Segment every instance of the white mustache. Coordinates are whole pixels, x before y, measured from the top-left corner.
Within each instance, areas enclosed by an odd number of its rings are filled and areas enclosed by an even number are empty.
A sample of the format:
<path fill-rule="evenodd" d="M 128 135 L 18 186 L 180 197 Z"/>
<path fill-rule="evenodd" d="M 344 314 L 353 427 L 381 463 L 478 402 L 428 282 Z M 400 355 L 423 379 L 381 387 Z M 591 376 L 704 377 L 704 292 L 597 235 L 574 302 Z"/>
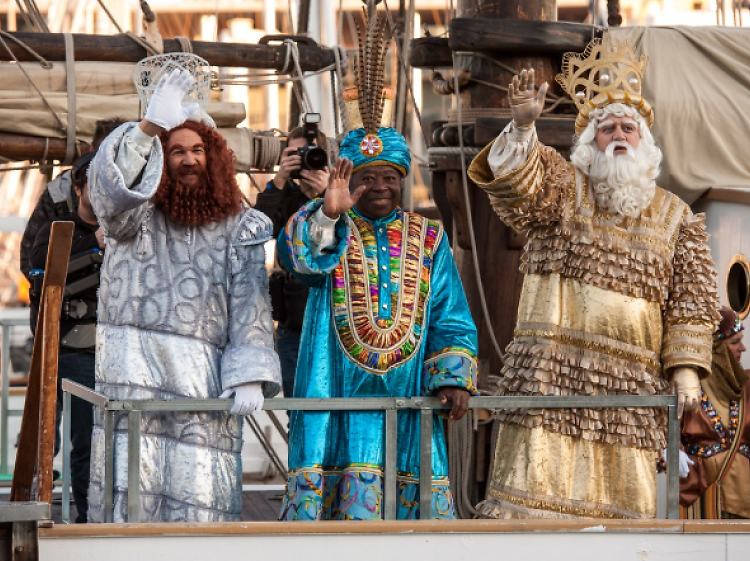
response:
<path fill-rule="evenodd" d="M 635 158 L 635 150 L 631 145 L 624 141 L 612 141 L 607 147 L 605 151 L 606 157 L 611 159 L 614 155 L 614 150 L 618 148 L 625 148 L 629 157 Z"/>

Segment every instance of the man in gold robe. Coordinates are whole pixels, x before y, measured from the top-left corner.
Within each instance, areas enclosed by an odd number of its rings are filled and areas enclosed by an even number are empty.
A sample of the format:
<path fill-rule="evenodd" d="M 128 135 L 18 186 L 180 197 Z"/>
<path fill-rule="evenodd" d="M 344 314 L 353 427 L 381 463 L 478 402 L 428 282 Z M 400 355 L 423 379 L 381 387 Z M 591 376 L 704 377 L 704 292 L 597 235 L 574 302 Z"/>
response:
<path fill-rule="evenodd" d="M 662 156 L 649 130 L 654 118 L 650 106 L 640 95 L 640 80 L 645 70 L 646 57 L 636 58 L 628 44 L 613 52 L 594 41 L 582 56 L 565 55 L 562 74 L 556 77 L 579 106 L 571 162 L 537 140 L 534 123 L 542 112 L 547 84 L 535 91 L 533 70 L 514 77 L 508 92 L 513 122 L 475 158 L 468 172 L 471 179 L 488 193 L 494 209 L 504 222 L 528 238 L 520 269 L 525 275 L 513 341 L 509 345 L 496 395 L 650 395 L 667 393 L 673 382 L 682 409 L 693 410 L 700 401 L 700 380 L 711 371 L 712 337 L 717 318 L 716 276 L 706 241 L 703 216 L 693 214 L 687 204 L 655 184 Z M 486 500 L 479 504 L 480 515 L 498 518 L 650 518 L 656 511 L 656 457 L 665 448 L 666 414 L 664 409 L 632 408 L 624 409 L 500 410 L 496 451 Z"/>

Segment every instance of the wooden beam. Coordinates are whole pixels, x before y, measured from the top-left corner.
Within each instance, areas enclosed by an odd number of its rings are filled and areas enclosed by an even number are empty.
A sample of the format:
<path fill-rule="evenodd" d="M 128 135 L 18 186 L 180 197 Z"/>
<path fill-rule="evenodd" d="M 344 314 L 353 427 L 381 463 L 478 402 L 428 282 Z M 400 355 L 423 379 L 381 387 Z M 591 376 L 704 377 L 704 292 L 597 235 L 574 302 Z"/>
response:
<path fill-rule="evenodd" d="M 66 148 L 67 140 L 59 138 L 52 138 L 46 139 L 43 137 L 0 132 L 0 157 L 11 160 L 20 161 L 28 160 L 39 161 L 45 156 L 45 139 L 47 143 L 46 160 L 62 160 L 66 154 Z M 89 143 L 82 141 L 78 141 L 78 147 L 81 154 L 88 152 L 90 148 Z"/>
<path fill-rule="evenodd" d="M 569 51 L 582 52 L 590 41 L 602 33 L 601 28 L 584 24 L 553 21 L 541 21 L 514 19 L 482 18 L 456 18 L 450 22 L 449 46 L 452 51 L 471 51 L 516 54 L 526 56 L 534 54 L 562 54 Z"/>
<path fill-rule="evenodd" d="M 546 117 L 538 119 L 535 124 L 539 141 L 546 145 L 565 150 L 570 149 L 575 131 L 575 114 L 568 118 L 562 117 Z M 512 118 L 496 118 L 482 117 L 476 119 L 474 127 L 474 146 L 483 147 L 494 141 L 510 122 Z"/>
<path fill-rule="evenodd" d="M 448 38 L 436 37 L 424 37 L 410 40 L 408 63 L 415 68 L 425 68 L 450 67 L 453 65 L 452 56 Z"/>
<path fill-rule="evenodd" d="M 10 501 L 31 501 L 31 488 L 37 461 L 40 421 L 44 361 L 43 356 L 43 326 L 45 317 L 46 298 L 42 297 L 40 306 L 29 377 L 29 385 L 25 401 L 11 490 Z M 50 241 L 45 269 L 45 276 L 42 289 L 42 295 L 46 294 L 47 288 L 54 286 L 64 289 L 74 226 L 74 222 L 54 222 L 50 234 Z M 54 315 L 57 322 L 61 317 L 59 307 Z"/>
<path fill-rule="evenodd" d="M 204 58 L 213 66 L 237 67 L 282 70 L 287 60 L 285 45 L 223 43 L 215 42 L 191 41 L 194 54 Z M 125 35 L 101 35 L 73 34 L 76 61 L 121 62 L 137 62 L 149 55 L 143 48 Z M 47 60 L 54 61 L 65 61 L 65 50 L 63 34 L 52 33 L 48 34 L 25 32 L 9 33 L 30 47 Z M 309 45 L 309 40 L 298 44 L 300 65 L 303 71 L 314 71 L 335 63 L 332 49 L 315 45 Z M 7 45 L 19 61 L 37 61 L 28 52 L 11 41 L 7 41 Z M 181 48 L 176 39 L 164 39 L 164 52 L 180 52 Z M 0 48 L 0 60 L 6 61 L 13 60 L 6 50 Z M 287 69 L 294 69 L 290 60 L 287 64 Z"/>
<path fill-rule="evenodd" d="M 37 458 L 37 488 L 38 501 L 52 503 L 54 445 L 55 437 L 57 394 L 58 360 L 60 340 L 60 317 L 62 306 L 63 286 L 49 286 L 44 290 L 43 295 L 44 302 L 42 323 L 42 371 L 40 388 L 39 427 L 39 432 Z"/>

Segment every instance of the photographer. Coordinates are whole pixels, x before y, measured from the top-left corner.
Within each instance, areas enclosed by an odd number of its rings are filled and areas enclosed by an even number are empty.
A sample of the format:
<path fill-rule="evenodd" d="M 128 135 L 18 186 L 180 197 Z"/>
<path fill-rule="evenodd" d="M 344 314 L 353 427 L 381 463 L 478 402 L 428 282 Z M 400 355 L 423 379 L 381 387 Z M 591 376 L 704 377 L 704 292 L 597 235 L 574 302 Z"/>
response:
<path fill-rule="evenodd" d="M 82 292 L 65 298 L 60 326 L 60 344 L 58 364 L 57 423 L 55 454 L 59 451 L 59 426 L 62 407 L 62 396 L 61 379 L 67 378 L 93 389 L 95 382 L 95 360 L 97 285 Z M 73 396 L 71 404 L 71 433 L 72 437 L 71 470 L 73 495 L 77 511 L 76 523 L 86 522 L 91 441 L 93 414 L 91 405 Z M 95 249 L 104 250 L 105 240 L 90 203 L 87 182 L 87 171 L 95 152 L 89 152 L 80 157 L 72 167 L 71 180 L 78 202 L 77 208 L 68 215 L 54 218 L 55 220 L 72 221 L 75 225 L 71 249 L 71 257 Z M 29 269 L 33 270 L 45 269 L 52 222 L 49 221 L 40 228 L 30 252 Z M 38 287 L 32 292 L 31 305 L 31 323 L 33 332 L 36 328 L 40 296 Z"/>
<path fill-rule="evenodd" d="M 278 173 L 268 183 L 264 192 L 258 195 L 255 208 L 268 216 L 273 221 L 274 237 L 283 229 L 289 218 L 311 199 L 321 196 L 330 182 L 327 161 L 319 164 L 323 169 L 304 169 L 299 150 L 311 144 L 325 149 L 327 145 L 326 135 L 317 129 L 317 123 L 307 123 L 294 129 L 288 134 L 288 145 L 281 155 Z M 308 291 L 307 287 L 282 268 L 271 275 L 269 282 L 273 309 L 273 317 L 278 323 L 275 333 L 276 347 L 281 363 L 284 396 L 292 398 L 301 332 Z"/>

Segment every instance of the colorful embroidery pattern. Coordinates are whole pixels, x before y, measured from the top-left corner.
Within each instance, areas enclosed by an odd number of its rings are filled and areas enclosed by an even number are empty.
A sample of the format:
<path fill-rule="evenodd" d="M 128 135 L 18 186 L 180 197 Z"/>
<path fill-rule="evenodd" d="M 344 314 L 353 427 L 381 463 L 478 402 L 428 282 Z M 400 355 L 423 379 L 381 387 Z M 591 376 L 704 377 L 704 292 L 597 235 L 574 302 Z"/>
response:
<path fill-rule="evenodd" d="M 707 445 L 690 444 L 686 448 L 686 453 L 690 455 L 706 458 L 711 457 L 728 449 L 736 434 L 739 422 L 739 401 L 730 401 L 730 417 L 729 430 L 727 431 L 720 417 L 704 392 L 702 393 L 701 405 L 709 420 L 712 424 L 719 439 L 718 443 Z M 743 453 L 741 446 L 740 453 Z"/>
<path fill-rule="evenodd" d="M 419 347 L 424 321 L 424 312 L 430 292 L 430 281 L 434 250 L 442 234 L 442 229 L 437 223 L 399 209 L 396 218 L 387 224 L 387 235 L 389 247 L 389 274 L 392 317 L 388 319 L 377 319 L 380 302 L 380 292 L 376 237 L 372 223 L 350 212 L 347 218 L 353 225 L 348 251 L 333 273 L 332 296 L 333 311 L 339 345 L 348 356 L 368 372 L 381 374 L 408 361 Z"/>
<path fill-rule="evenodd" d="M 302 468 L 290 473 L 279 520 L 377 520 L 383 517 L 383 475 L 381 467 L 359 464 L 354 464 L 345 468 Z M 398 472 L 396 482 L 398 486 L 397 515 L 398 520 L 419 519 L 420 514 L 418 478 Z M 438 519 L 455 519 L 454 500 L 447 477 L 432 477 L 432 504 L 431 517 Z"/>
<path fill-rule="evenodd" d="M 458 347 L 449 347 L 431 354 L 425 358 L 424 385 L 427 395 L 434 395 L 441 387 L 456 387 L 464 389 L 472 395 L 476 395 L 478 391 L 473 381 L 476 379 L 477 364 L 475 355 L 466 349 Z"/>

